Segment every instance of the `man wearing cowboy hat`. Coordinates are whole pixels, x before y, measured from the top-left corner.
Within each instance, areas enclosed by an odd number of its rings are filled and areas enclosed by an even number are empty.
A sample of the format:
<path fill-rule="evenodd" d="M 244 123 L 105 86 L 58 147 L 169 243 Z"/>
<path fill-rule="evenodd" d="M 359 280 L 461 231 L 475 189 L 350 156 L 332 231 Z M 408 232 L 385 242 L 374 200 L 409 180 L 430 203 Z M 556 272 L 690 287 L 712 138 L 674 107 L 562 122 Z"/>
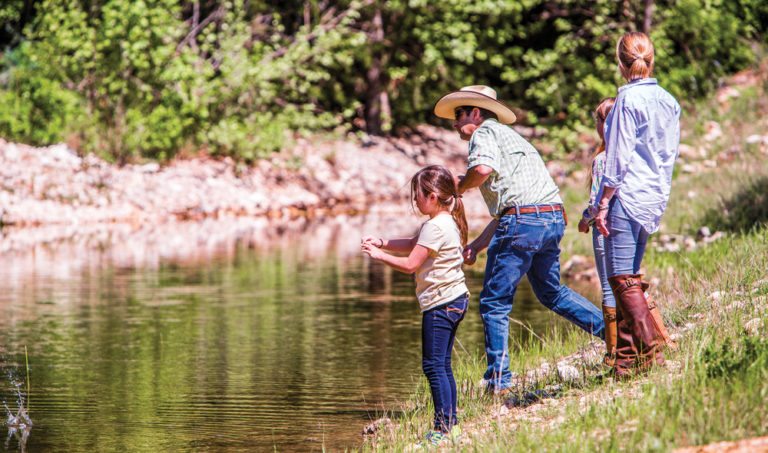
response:
<path fill-rule="evenodd" d="M 485 343 L 488 367 L 483 377 L 489 390 L 504 394 L 511 385 L 508 348 L 508 319 L 517 285 L 526 273 L 539 302 L 591 334 L 600 337 L 604 334 L 604 324 L 601 311 L 590 302 L 560 282 L 559 244 L 565 229 L 564 211 L 558 188 L 549 174 L 538 151 L 508 125 L 517 119 L 511 109 L 496 99 L 496 92 L 490 87 L 477 85 L 465 87 L 442 97 L 433 108 L 438 117 L 454 120 L 453 126 L 464 140 L 469 142 L 467 174 L 459 179 L 459 193 L 478 186 L 493 218 L 480 236 L 465 248 L 464 255 L 466 264 L 474 264 L 477 253 L 489 247 L 483 289 L 480 296 L 480 309 L 485 331 Z"/>

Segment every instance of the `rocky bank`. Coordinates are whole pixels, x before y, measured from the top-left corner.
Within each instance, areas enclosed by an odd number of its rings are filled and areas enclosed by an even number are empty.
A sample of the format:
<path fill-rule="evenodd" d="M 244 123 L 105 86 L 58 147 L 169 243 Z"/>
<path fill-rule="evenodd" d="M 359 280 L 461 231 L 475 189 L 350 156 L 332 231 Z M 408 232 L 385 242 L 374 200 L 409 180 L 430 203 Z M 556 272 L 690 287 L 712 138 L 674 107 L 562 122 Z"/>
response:
<path fill-rule="evenodd" d="M 82 155 L 63 144 L 38 148 L 0 140 L 0 253 L 104 230 L 108 227 L 139 230 L 206 220 L 241 224 L 251 218 L 258 223 L 284 224 L 289 219 L 323 217 L 367 212 L 374 206 L 388 206 L 406 212 L 408 208 L 409 178 L 425 164 L 442 164 L 462 174 L 466 166 L 466 145 L 454 132 L 423 125 L 415 133 L 403 138 L 351 140 L 299 139 L 293 149 L 249 165 L 228 158 L 216 159 L 206 156 L 175 160 L 163 165 L 153 162 L 120 166 L 112 164 L 92 154 Z M 487 220 L 487 211 L 479 195 L 475 193 L 465 198 L 468 214 L 478 222 Z"/>

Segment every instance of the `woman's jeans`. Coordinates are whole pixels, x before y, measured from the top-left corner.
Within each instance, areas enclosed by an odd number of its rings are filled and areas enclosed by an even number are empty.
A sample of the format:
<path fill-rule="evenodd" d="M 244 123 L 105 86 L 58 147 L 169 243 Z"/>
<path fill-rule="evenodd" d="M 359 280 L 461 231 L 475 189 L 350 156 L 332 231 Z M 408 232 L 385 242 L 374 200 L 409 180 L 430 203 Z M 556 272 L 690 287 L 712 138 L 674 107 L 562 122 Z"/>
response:
<path fill-rule="evenodd" d="M 605 242 L 607 275 L 611 277 L 621 275 L 637 274 L 640 269 L 649 235 L 641 225 L 628 216 L 617 197 L 613 197 L 610 202 L 607 217 L 607 226 L 610 233 Z"/>
<path fill-rule="evenodd" d="M 593 246 L 596 266 L 602 292 L 602 305 L 611 308 L 616 308 L 616 303 L 608 278 L 606 260 L 605 242 L 606 238 L 599 232 L 597 228 L 593 227 L 592 230 L 593 238 Z"/>
<path fill-rule="evenodd" d="M 480 312 L 484 324 L 487 367 L 484 378 L 489 388 L 504 389 L 511 385 L 508 348 L 509 316 L 517 286 L 522 278 L 526 274 L 538 300 L 548 308 L 592 335 L 602 338 L 604 334 L 604 325 L 602 313 L 595 305 L 560 282 L 560 251 L 559 244 L 563 236 L 565 227 L 561 211 L 517 215 L 513 213 L 500 217 L 499 224 L 489 245 L 484 284 L 480 297 Z"/>
<path fill-rule="evenodd" d="M 464 318 L 468 305 L 468 293 L 446 304 L 424 312 L 422 316 L 422 366 L 429 383 L 435 410 L 434 429 L 447 433 L 457 422 L 457 390 L 451 364 L 451 354 L 458 326 Z"/>

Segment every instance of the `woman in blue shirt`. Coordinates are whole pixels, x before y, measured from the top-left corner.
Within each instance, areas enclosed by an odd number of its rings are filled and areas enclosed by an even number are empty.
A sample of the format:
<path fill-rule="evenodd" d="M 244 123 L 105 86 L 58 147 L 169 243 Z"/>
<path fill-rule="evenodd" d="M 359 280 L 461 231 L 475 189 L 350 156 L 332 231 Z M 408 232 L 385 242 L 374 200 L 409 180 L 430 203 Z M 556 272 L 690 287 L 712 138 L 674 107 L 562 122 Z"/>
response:
<path fill-rule="evenodd" d="M 656 79 L 650 77 L 654 66 L 654 47 L 646 34 L 633 32 L 623 35 L 617 45 L 617 58 L 620 72 L 628 83 L 619 88 L 615 104 L 606 120 L 606 164 L 598 199 L 595 225 L 605 237 L 607 275 L 619 309 L 617 314 L 618 328 L 616 359 L 613 370 L 617 377 L 627 377 L 637 369 L 644 369 L 654 364 L 663 365 L 664 359 L 661 349 L 664 342 L 659 323 L 652 315 L 645 299 L 642 275 L 638 274 L 649 235 L 657 231 L 669 197 L 674 164 L 678 154 L 680 106 L 673 96 L 658 85 Z"/>

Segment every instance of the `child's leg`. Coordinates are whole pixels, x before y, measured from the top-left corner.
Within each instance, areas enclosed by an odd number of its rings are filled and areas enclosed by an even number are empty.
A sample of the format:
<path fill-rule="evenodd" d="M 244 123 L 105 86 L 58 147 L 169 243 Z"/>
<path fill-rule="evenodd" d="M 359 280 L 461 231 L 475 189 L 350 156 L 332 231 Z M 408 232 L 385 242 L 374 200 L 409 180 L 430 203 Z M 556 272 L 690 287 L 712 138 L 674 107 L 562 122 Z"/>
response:
<path fill-rule="evenodd" d="M 458 327 L 465 315 L 468 304 L 468 296 L 465 295 L 457 299 L 452 303 L 446 307 L 448 317 L 452 320 L 453 328 L 446 350 L 445 371 L 450 385 L 452 406 L 451 414 L 448 426 L 449 429 L 458 423 L 457 416 L 457 390 L 454 376 L 452 370 L 452 352 L 456 334 Z"/>
<path fill-rule="evenodd" d="M 593 245 L 596 267 L 602 291 L 602 304 L 607 307 L 616 308 L 616 303 L 608 278 L 606 265 L 605 242 L 605 238 L 598 232 L 596 228 L 593 228 Z"/>
<path fill-rule="evenodd" d="M 453 406 L 451 385 L 445 368 L 447 348 L 455 330 L 444 306 L 424 312 L 422 319 L 422 368 L 429 382 L 435 410 L 434 429 L 443 432 L 448 432 L 450 428 L 450 420 L 453 410 Z"/>

